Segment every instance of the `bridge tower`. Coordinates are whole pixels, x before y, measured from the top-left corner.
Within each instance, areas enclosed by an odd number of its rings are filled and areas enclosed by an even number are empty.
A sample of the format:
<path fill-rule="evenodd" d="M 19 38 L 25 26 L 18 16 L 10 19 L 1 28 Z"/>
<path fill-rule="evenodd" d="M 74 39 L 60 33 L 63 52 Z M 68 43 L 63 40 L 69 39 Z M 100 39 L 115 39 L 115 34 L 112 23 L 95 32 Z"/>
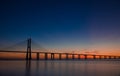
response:
<path fill-rule="evenodd" d="M 26 56 L 26 60 L 31 60 L 31 38 L 28 38 L 27 41 L 27 49 Z"/>

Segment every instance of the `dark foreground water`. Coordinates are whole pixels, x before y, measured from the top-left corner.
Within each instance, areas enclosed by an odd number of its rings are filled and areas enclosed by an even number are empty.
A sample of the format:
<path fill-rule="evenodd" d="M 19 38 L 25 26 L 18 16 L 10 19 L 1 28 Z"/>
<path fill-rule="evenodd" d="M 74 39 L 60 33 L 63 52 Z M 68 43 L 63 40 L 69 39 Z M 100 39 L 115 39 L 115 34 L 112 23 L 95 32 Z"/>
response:
<path fill-rule="evenodd" d="M 120 61 L 33 61 L 25 63 L 27 62 L 25 61 L 0 61 L 0 76 L 120 76 Z"/>

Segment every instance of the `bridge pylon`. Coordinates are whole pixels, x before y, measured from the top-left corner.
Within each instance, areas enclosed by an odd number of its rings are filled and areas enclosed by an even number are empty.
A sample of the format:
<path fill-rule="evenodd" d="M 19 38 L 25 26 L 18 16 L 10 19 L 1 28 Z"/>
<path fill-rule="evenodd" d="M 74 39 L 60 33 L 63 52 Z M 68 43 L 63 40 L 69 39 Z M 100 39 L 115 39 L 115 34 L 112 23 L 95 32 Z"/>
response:
<path fill-rule="evenodd" d="M 31 60 L 31 38 L 28 38 L 27 41 L 27 49 L 26 56 L 26 60 Z"/>

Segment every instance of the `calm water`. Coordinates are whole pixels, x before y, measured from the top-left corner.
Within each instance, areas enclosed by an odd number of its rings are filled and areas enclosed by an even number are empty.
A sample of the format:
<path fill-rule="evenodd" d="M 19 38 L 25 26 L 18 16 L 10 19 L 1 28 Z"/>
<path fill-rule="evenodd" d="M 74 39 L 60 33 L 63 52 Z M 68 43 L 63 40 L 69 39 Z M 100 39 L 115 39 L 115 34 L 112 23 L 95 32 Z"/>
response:
<path fill-rule="evenodd" d="M 120 61 L 33 61 L 26 63 L 26 61 L 0 61 L 0 76 L 120 76 Z"/>

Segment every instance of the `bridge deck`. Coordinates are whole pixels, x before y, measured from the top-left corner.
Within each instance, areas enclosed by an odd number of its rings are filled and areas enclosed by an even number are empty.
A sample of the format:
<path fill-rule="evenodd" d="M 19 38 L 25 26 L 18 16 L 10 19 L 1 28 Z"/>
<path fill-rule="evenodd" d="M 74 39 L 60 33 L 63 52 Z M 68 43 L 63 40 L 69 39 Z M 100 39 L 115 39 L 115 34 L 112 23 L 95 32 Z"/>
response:
<path fill-rule="evenodd" d="M 62 53 L 50 52 L 41 52 L 35 51 L 30 53 L 41 53 L 54 54 L 62 54 L 75 55 L 83 55 L 96 56 L 115 56 L 113 55 L 102 55 L 96 54 L 98 55 L 92 54 L 83 54 L 71 53 Z M 4 50 L 0 50 L 0 52 L 4 52 L 13 53 L 26 53 L 26 51 L 12 51 Z"/>

